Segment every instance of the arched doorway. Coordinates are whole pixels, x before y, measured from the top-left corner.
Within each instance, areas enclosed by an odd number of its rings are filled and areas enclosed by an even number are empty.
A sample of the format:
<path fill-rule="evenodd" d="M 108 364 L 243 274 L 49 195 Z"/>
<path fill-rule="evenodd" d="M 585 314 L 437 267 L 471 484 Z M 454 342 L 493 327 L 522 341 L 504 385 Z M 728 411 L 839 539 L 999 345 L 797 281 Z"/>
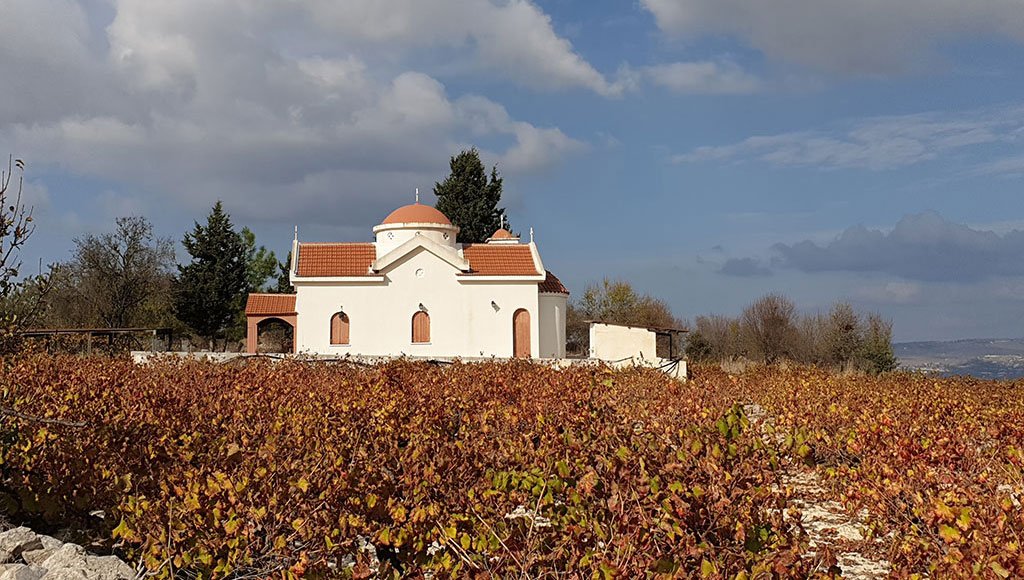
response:
<path fill-rule="evenodd" d="M 257 340 L 256 352 L 263 353 L 293 353 L 294 341 L 294 328 L 291 323 L 276 317 L 267 317 L 259 321 L 256 325 Z"/>
<path fill-rule="evenodd" d="M 529 358 L 531 355 L 531 349 L 530 338 L 531 334 L 530 323 L 530 313 L 525 309 L 517 309 L 513 315 L 513 356 L 517 358 Z"/>
<path fill-rule="evenodd" d="M 285 342 L 285 346 L 280 347 L 281 352 L 297 352 L 296 334 L 297 316 L 295 305 L 297 296 L 293 294 L 277 294 L 253 293 L 248 296 L 245 311 L 247 324 L 246 341 L 246 352 L 253 354 L 260 352 L 269 352 L 261 345 L 260 334 L 264 324 L 274 320 L 273 326 L 286 325 L 287 329 L 273 331 L 286 337 L 290 337 L 290 342 Z M 268 326 L 267 331 L 270 332 L 272 326 Z"/>

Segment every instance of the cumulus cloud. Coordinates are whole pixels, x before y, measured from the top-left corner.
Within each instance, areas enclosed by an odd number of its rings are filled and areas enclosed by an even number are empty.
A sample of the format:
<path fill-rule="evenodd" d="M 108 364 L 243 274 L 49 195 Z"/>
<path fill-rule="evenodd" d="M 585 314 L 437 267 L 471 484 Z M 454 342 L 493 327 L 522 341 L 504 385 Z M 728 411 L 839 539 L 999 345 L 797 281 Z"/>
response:
<path fill-rule="evenodd" d="M 656 85 L 664 87 L 674 92 L 684 94 L 748 94 L 756 92 L 762 88 L 762 81 L 733 62 L 695 61 L 693 62 L 678 62 L 651 66 L 644 69 L 644 76 Z"/>
<path fill-rule="evenodd" d="M 739 277 L 756 277 L 771 276 L 773 271 L 762 265 L 760 261 L 754 258 L 733 258 L 726 261 L 718 272 L 725 275 Z"/>
<path fill-rule="evenodd" d="M 586 88 L 605 95 L 617 94 L 619 90 L 575 52 L 570 42 L 556 33 L 549 16 L 529 0 L 511 0 L 500 2 L 489 0 L 399 0 L 384 2 L 377 0 L 316 0 L 304 3 L 312 22 L 330 32 L 343 34 L 347 39 L 374 45 L 387 50 L 407 51 L 439 46 L 473 51 L 477 67 L 525 85 L 541 89 Z"/>
<path fill-rule="evenodd" d="M 773 59 L 803 65 L 827 72 L 878 75 L 899 73 L 925 66 L 934 59 L 934 49 L 942 42 L 996 36 L 1024 43 L 1024 4 L 1016 0 L 993 0 L 982 2 L 965 2 L 961 0 L 873 0 L 861 1 L 833 0 L 642 0 L 642 4 L 654 15 L 660 29 L 670 35 L 690 37 L 713 34 L 726 34 L 739 39 Z"/>
<path fill-rule="evenodd" d="M 1020 140 L 1024 126 L 1024 106 L 970 111 L 966 113 L 934 113 L 865 119 L 837 131 L 805 131 L 750 137 L 737 143 L 721 146 L 703 146 L 673 157 L 674 163 L 685 163 L 721 161 L 756 161 L 782 166 L 812 166 L 830 168 L 858 168 L 882 170 L 911 165 L 935 159 L 945 153 L 991 143 L 1012 143 Z M 1004 171 L 1014 165 L 1007 161 L 1003 166 L 994 166 L 992 170 Z"/>
<path fill-rule="evenodd" d="M 1000 233 L 950 222 L 934 212 L 904 216 L 889 233 L 859 226 L 849 228 L 830 243 L 820 244 L 807 240 L 793 244 L 777 244 L 773 248 L 780 256 L 780 264 L 806 272 L 846 271 L 859 272 L 877 272 L 895 275 L 911 280 L 931 282 L 974 282 L 1000 276 L 1024 276 L 1024 231 L 1016 230 Z"/>
<path fill-rule="evenodd" d="M 380 44 L 401 45 L 408 50 L 446 45 L 466 47 L 483 66 L 505 62 L 496 73 L 512 80 L 530 78 L 546 88 L 582 86 L 603 92 L 602 79 L 555 34 L 546 16 L 530 2 L 493 3 L 483 0 L 435 3 L 404 2 L 385 11 L 379 2 L 246 3 L 233 0 L 115 1 L 112 20 L 102 24 L 71 0 L 39 0 L 33 11 L 19 8 L 23 3 L 4 2 L 5 17 L 0 20 L 0 64 L 7 70 L 32 72 L 15 78 L 22 98 L 0 100 L 0 136 L 33 163 L 120 184 L 165 199 L 171 196 L 190 210 L 203 209 L 214 199 L 223 199 L 240 217 L 354 225 L 371 222 L 415 187 L 431 183 L 449 155 L 469 143 L 478 143 L 505 172 L 524 173 L 544 169 L 587 145 L 557 129 L 512 118 L 502 104 L 474 94 L 451 95 L 436 77 L 396 66 L 371 64 Z M 498 24 L 481 24 L 478 19 L 508 17 L 507 27 L 534 41 L 532 47 L 481 46 L 497 33 Z M 360 28 L 334 44 L 332 39 L 349 26 Z M 446 21 L 444 32 L 429 32 L 433 21 Z M 426 38 L 408 31 L 411 26 L 428 31 Z M 351 14 L 354 20 L 342 22 L 341 14 Z"/>

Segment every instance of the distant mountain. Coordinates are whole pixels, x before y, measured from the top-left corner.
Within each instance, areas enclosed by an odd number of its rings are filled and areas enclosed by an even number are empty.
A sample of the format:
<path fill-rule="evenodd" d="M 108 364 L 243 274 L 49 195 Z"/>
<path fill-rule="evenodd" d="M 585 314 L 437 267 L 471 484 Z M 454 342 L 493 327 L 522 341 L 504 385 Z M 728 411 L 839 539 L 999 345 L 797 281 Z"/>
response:
<path fill-rule="evenodd" d="M 987 379 L 1015 379 L 1024 378 L 1024 339 L 970 339 L 966 340 L 895 343 L 893 349 L 903 368 L 936 373 L 943 376 L 966 375 Z"/>

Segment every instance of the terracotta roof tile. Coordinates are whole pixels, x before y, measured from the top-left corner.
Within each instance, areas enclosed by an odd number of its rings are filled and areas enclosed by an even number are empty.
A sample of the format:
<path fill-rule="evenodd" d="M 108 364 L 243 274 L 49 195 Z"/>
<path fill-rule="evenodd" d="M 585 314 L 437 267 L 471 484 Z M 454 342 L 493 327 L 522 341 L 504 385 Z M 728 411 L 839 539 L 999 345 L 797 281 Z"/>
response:
<path fill-rule="evenodd" d="M 539 286 L 539 293 L 546 293 L 571 294 L 568 290 L 554 274 L 547 270 L 546 274 L 546 278 Z"/>
<path fill-rule="evenodd" d="M 246 315 L 275 315 L 296 314 L 296 294 L 269 294 L 253 293 L 248 295 L 245 311 Z"/>
<path fill-rule="evenodd" d="M 469 261 L 471 270 L 468 275 L 503 276 L 531 276 L 539 274 L 529 245 L 522 245 L 465 244 L 463 248 L 464 257 Z"/>
<path fill-rule="evenodd" d="M 296 275 L 304 277 L 333 277 L 364 276 L 373 275 L 369 268 L 376 258 L 376 250 L 373 243 L 300 243 Z"/>

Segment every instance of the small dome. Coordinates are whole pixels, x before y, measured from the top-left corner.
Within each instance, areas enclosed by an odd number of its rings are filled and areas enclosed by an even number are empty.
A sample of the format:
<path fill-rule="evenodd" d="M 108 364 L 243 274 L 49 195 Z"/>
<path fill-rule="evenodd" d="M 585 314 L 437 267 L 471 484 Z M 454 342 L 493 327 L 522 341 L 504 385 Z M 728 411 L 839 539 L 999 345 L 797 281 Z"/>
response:
<path fill-rule="evenodd" d="M 401 207 L 395 210 L 386 217 L 382 223 L 383 224 L 420 223 L 426 223 L 447 225 L 451 225 L 450 221 L 443 213 L 431 206 L 416 203 Z"/>
<path fill-rule="evenodd" d="M 510 232 L 503 228 L 499 228 L 490 238 L 496 240 L 510 239 L 514 239 L 514 236 Z"/>

